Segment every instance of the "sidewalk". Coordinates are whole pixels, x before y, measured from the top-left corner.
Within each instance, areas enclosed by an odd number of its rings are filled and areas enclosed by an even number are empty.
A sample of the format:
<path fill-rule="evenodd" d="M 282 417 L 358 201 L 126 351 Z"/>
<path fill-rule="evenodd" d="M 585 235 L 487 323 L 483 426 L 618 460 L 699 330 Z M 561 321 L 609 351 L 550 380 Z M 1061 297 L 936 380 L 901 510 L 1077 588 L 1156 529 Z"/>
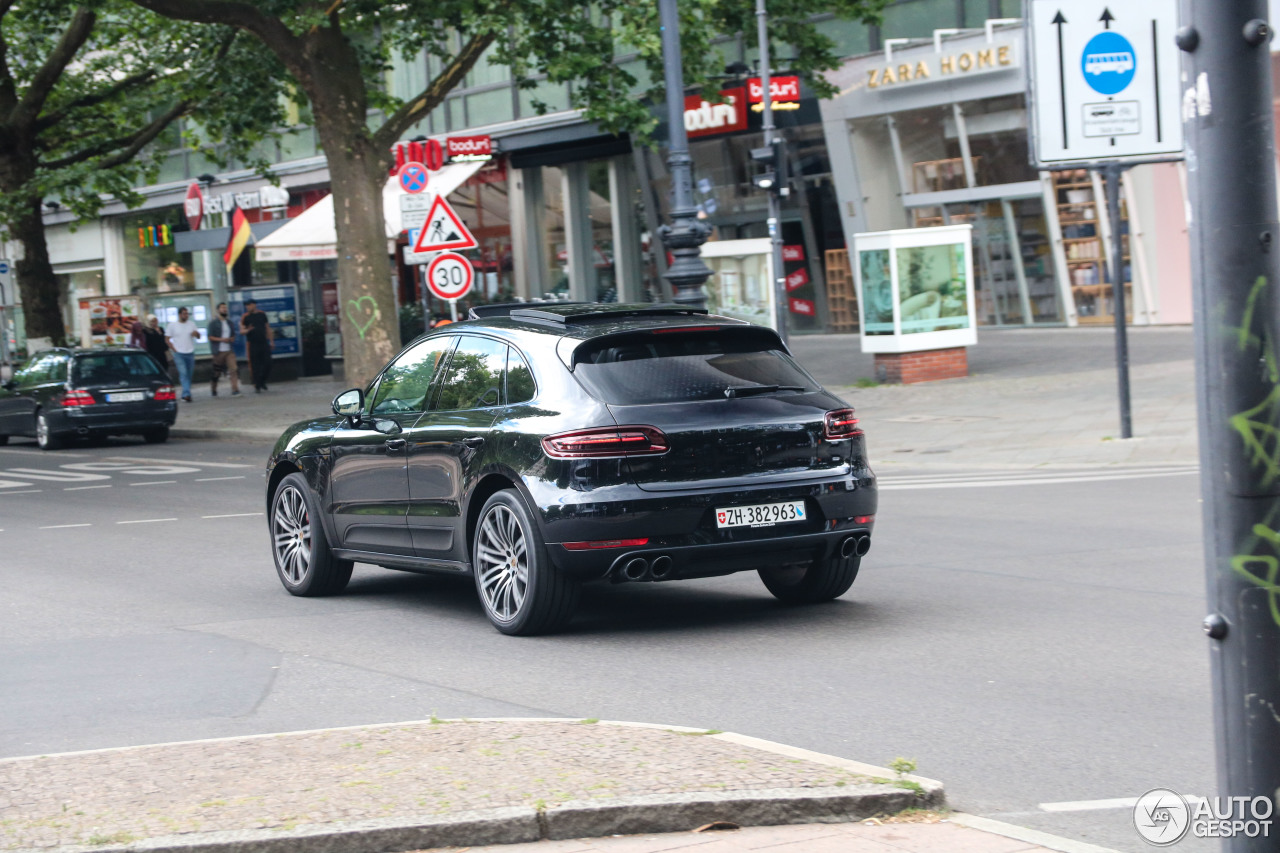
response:
<path fill-rule="evenodd" d="M 1195 465 L 1198 460 L 1192 333 L 1188 327 L 1131 329 L 1133 439 L 1120 440 L 1113 332 L 1103 329 L 982 330 L 979 345 L 970 349 L 971 377 L 909 386 L 856 387 L 856 380 L 873 376 L 872 357 L 861 353 L 856 335 L 795 336 L 790 344 L 798 359 L 829 389 L 854 405 L 865 429 L 873 467 L 891 477 L 896 470 L 993 468 L 1024 469 L 1045 466 Z M 194 388 L 196 403 L 181 404 L 174 437 L 248 439 L 269 445 L 292 422 L 329 415 L 332 398 L 352 384 L 323 377 L 273 384 L 267 393 L 209 398 L 207 386 Z"/>
<path fill-rule="evenodd" d="M 945 811 L 941 783 L 731 733 L 587 720 L 434 720 L 418 722 L 203 741 L 0 760 L 0 850 L 114 851 L 141 850 L 181 853 L 352 853 L 488 845 L 496 853 L 580 853 L 584 851 L 643 853 L 689 848 L 708 853 L 742 850 L 961 853 L 1099 849 Z"/>

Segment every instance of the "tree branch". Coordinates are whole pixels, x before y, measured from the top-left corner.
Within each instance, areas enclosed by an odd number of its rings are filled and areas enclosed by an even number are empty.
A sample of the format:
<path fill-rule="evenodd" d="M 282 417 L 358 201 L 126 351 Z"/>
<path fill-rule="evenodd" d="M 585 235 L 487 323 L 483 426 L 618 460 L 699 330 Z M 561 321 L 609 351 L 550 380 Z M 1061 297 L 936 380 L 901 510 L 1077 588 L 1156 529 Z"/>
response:
<path fill-rule="evenodd" d="M 79 7 L 57 44 L 33 77 L 28 89 L 11 114 L 12 123 L 19 126 L 29 126 L 39 114 L 46 100 L 67 66 L 87 40 L 96 21 L 96 14 L 85 7 Z"/>
<path fill-rule="evenodd" d="M 0 0 L 0 114 L 11 115 L 17 101 L 15 83 L 7 61 L 8 43 L 3 32 L 3 18 L 11 8 L 13 0 Z"/>
<path fill-rule="evenodd" d="M 449 65 L 421 93 L 410 99 L 389 117 L 373 136 L 373 144 L 379 148 L 389 148 L 405 131 L 423 118 L 442 102 L 447 94 L 458 85 L 496 38 L 496 33 L 489 32 L 474 36 L 462 48 Z"/>
<path fill-rule="evenodd" d="M 106 156 L 95 164 L 96 169 L 105 170 L 124 164 L 134 157 L 148 144 L 158 137 L 168 125 L 188 111 L 192 105 L 187 101 L 180 101 L 135 134 L 104 141 L 62 158 L 42 163 L 43 167 L 51 170 L 67 167 L 96 157 Z"/>
<path fill-rule="evenodd" d="M 261 12 L 255 5 L 235 0 L 132 0 L 135 4 L 168 18 L 208 24 L 222 24 L 245 30 L 256 36 L 286 64 L 295 75 L 303 66 L 302 43 L 281 20 Z"/>
<path fill-rule="evenodd" d="M 88 94 L 69 103 L 59 109 L 40 116 L 34 124 L 35 131 L 39 132 L 54 126 L 66 119 L 70 111 L 94 106 L 109 100 L 134 87 L 148 82 L 156 76 L 153 68 L 130 76 L 99 92 Z"/>

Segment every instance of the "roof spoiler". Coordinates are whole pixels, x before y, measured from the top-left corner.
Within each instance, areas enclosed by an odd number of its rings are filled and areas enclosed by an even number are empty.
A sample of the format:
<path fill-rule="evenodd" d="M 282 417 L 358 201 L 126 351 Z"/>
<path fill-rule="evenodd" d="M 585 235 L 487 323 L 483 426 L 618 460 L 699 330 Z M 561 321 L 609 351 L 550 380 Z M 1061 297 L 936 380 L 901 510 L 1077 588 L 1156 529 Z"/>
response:
<path fill-rule="evenodd" d="M 609 319 L 643 317 L 704 316 L 708 314 L 708 309 L 689 307 L 668 303 L 646 304 L 618 304 L 608 305 L 596 303 L 558 304 L 554 307 L 532 307 L 527 303 L 522 306 L 514 308 L 507 314 L 512 318 L 564 326 Z"/>

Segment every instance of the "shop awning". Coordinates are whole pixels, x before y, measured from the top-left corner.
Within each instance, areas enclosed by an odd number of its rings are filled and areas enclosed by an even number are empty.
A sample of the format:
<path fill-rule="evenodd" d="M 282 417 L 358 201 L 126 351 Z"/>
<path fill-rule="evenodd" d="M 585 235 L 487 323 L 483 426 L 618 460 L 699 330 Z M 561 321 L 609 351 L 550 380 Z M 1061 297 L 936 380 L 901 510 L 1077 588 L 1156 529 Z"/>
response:
<path fill-rule="evenodd" d="M 336 223 L 332 193 L 279 229 L 255 243 L 255 260 L 260 261 L 295 261 L 333 259 L 337 257 Z M 450 163 L 431 175 L 426 192 L 447 196 L 469 179 L 484 165 L 483 161 Z M 405 193 L 395 176 L 389 178 L 383 188 L 383 208 L 389 254 L 394 252 L 396 240 L 403 230 L 401 218 L 400 199 Z"/>

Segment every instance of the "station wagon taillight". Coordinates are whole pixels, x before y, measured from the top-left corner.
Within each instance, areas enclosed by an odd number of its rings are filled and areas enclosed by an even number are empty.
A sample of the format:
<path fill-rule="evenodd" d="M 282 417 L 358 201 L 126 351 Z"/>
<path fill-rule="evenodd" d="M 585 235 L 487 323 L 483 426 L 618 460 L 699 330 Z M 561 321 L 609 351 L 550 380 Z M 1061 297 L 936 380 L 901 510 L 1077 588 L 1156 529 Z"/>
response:
<path fill-rule="evenodd" d="M 852 408 L 848 408 L 830 411 L 825 414 L 824 425 L 824 432 L 827 439 L 836 440 L 849 438 L 862 435 L 863 431 L 857 427 L 858 421 Z"/>
<path fill-rule="evenodd" d="M 77 407 L 94 405 L 95 401 L 92 395 L 89 391 L 81 389 L 67 391 L 61 403 L 62 407 Z"/>
<path fill-rule="evenodd" d="M 155 401 L 176 401 L 176 393 L 174 387 L 170 385 L 165 385 L 156 390 L 154 397 Z"/>
<path fill-rule="evenodd" d="M 669 448 L 665 435 L 657 428 L 650 426 L 622 426 L 618 427 L 603 427 L 562 433 L 542 438 L 542 445 L 547 455 L 556 458 L 610 458 L 649 455 L 659 455 L 667 452 Z"/>

